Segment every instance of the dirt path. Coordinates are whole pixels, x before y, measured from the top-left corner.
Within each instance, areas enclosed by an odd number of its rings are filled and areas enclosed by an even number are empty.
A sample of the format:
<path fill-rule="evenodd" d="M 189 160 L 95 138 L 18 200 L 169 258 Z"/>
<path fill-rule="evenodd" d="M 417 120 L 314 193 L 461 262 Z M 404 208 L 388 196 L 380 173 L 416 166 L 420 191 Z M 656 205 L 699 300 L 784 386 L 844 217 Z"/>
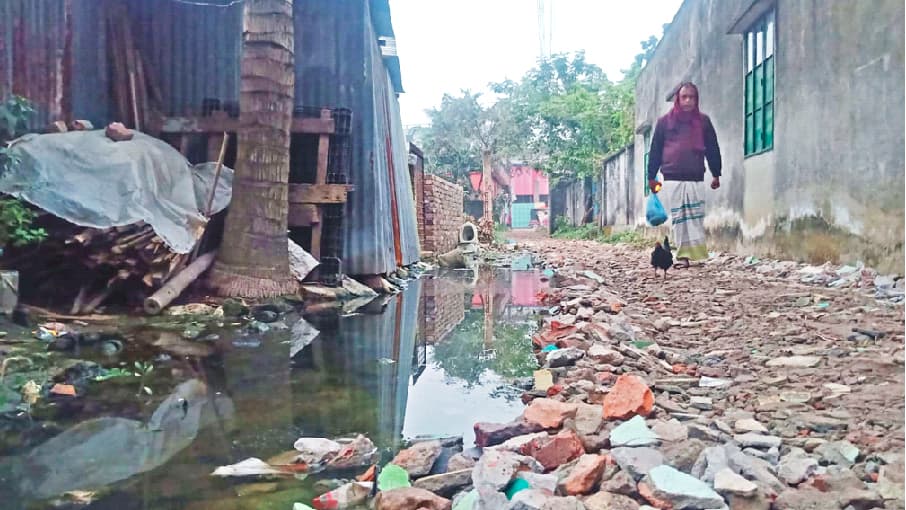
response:
<path fill-rule="evenodd" d="M 902 450 L 904 434 L 904 306 L 875 300 L 871 289 L 838 289 L 800 283 L 797 270 L 783 271 L 768 265 L 746 267 L 743 260 L 729 256 L 715 258 L 700 267 L 669 271 L 667 281 L 655 276 L 649 262 L 651 252 L 628 246 L 604 245 L 588 241 L 566 241 L 533 235 L 519 243 L 542 257 L 550 266 L 575 271 L 592 270 L 604 278 L 605 286 L 626 301 L 624 312 L 640 337 L 677 354 L 676 371 L 696 375 L 734 379 L 734 385 L 726 393 L 726 402 L 714 402 L 717 413 L 730 406 L 761 413 L 776 426 L 775 433 L 788 438 L 815 433 L 814 420 L 842 420 L 848 426 L 833 428 L 827 436 L 842 436 L 868 451 Z M 814 356 L 820 360 L 814 368 L 769 367 L 770 360 L 793 356 Z M 878 341 L 859 335 L 851 339 L 855 328 L 885 333 Z"/>

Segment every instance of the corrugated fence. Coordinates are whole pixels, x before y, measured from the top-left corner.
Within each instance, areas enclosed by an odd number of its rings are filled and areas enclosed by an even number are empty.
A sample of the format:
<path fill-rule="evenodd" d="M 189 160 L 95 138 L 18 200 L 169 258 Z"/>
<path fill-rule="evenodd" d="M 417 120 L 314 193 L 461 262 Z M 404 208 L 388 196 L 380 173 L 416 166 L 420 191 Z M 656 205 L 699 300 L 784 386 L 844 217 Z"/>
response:
<path fill-rule="evenodd" d="M 63 0 L 1 0 L 0 5 L 0 99 L 14 93 L 29 98 L 37 107 L 36 115 L 32 117 L 29 127 L 44 126 L 64 115 L 65 85 L 69 80 L 66 69 L 67 61 L 64 57 L 67 51 L 68 18 L 67 11 L 70 3 Z"/>
<path fill-rule="evenodd" d="M 206 97 L 226 102 L 238 101 L 242 19 L 242 3 L 229 6 L 230 0 L 206 0 L 207 6 L 159 0 L 0 0 L 0 96 L 12 92 L 26 96 L 38 106 L 39 112 L 30 125 L 38 129 L 57 119 L 84 118 L 100 127 L 113 120 L 107 50 L 105 6 L 124 1 L 131 19 L 134 38 L 161 93 L 163 115 L 199 115 Z M 351 182 L 355 187 L 347 203 L 343 272 L 350 274 L 380 274 L 418 260 L 420 253 L 413 193 L 407 163 L 408 146 L 404 135 L 396 93 L 401 92 L 397 58 L 393 54 L 383 55 L 378 41 L 393 37 L 387 0 L 294 0 L 294 14 L 296 34 L 296 105 L 350 109 L 353 113 Z"/>

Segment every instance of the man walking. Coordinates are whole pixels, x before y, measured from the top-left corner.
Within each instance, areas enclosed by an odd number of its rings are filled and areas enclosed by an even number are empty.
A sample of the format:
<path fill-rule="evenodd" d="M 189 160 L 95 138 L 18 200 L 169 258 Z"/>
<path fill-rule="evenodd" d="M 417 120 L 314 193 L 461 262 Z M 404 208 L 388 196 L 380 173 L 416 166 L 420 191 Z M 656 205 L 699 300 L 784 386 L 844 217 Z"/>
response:
<path fill-rule="evenodd" d="M 671 211 L 674 243 L 678 248 L 677 259 L 685 263 L 677 267 L 689 267 L 691 261 L 705 260 L 708 256 L 705 238 L 704 219 L 705 215 L 703 186 L 705 171 L 705 159 L 712 175 L 711 190 L 719 189 L 722 163 L 716 132 L 708 116 L 700 112 L 698 89 L 694 84 L 687 82 L 681 85 L 675 95 L 673 109 L 657 121 L 651 142 L 647 172 L 649 188 L 655 193 L 659 192 L 656 179 L 659 170 L 664 176 L 665 204 Z"/>

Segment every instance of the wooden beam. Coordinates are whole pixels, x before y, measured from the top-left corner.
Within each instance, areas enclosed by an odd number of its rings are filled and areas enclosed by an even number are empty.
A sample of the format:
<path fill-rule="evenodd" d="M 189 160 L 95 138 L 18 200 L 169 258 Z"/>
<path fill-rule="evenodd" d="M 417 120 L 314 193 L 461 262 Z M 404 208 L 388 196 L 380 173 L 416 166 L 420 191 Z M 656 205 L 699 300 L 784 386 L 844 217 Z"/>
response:
<path fill-rule="evenodd" d="M 308 204 L 290 203 L 288 209 L 288 226 L 293 227 L 310 227 L 321 223 L 319 208 L 312 204 Z"/>
<path fill-rule="evenodd" d="M 153 127 L 162 133 L 205 133 L 240 132 L 239 119 L 229 117 L 221 112 L 215 112 L 215 115 L 208 117 L 166 117 L 155 119 Z M 291 127 L 291 132 L 306 134 L 335 134 L 335 121 L 331 118 L 294 118 Z"/>
<path fill-rule="evenodd" d="M 321 134 L 319 137 L 318 154 L 315 183 L 317 185 L 326 185 L 330 138 L 328 134 Z M 321 253 L 322 223 L 317 223 L 312 229 L 311 254 L 316 260 L 321 261 Z M 330 121 L 330 110 L 324 109 L 321 111 L 320 120 L 325 121 Z"/>
<path fill-rule="evenodd" d="M 345 203 L 347 200 L 347 194 L 351 186 L 343 184 L 289 184 L 289 194 L 288 199 L 290 203 L 319 204 L 334 204 Z"/>

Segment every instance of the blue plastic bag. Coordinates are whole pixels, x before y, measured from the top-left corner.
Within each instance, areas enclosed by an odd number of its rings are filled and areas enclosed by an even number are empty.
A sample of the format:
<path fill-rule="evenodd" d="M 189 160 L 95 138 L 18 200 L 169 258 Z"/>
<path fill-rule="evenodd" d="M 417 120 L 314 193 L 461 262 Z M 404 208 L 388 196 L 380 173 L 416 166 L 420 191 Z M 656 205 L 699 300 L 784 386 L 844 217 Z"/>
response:
<path fill-rule="evenodd" d="M 651 226 L 658 226 L 666 222 L 668 218 L 666 211 L 661 202 L 655 193 L 651 193 L 648 199 L 646 209 L 646 219 Z"/>

